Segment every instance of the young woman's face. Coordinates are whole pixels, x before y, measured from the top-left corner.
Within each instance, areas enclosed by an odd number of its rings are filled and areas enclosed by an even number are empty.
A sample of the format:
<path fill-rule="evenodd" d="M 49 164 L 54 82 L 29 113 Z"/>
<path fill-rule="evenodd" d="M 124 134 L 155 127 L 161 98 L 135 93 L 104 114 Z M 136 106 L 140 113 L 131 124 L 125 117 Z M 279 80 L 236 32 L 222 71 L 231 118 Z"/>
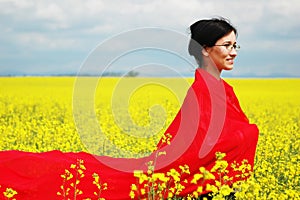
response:
<path fill-rule="evenodd" d="M 234 32 L 232 31 L 218 40 L 215 44 L 215 46 L 209 47 L 206 49 L 210 58 L 214 63 L 219 71 L 226 70 L 230 70 L 232 69 L 234 64 L 234 60 L 237 55 L 236 49 L 231 46 L 236 44 L 236 36 Z"/>

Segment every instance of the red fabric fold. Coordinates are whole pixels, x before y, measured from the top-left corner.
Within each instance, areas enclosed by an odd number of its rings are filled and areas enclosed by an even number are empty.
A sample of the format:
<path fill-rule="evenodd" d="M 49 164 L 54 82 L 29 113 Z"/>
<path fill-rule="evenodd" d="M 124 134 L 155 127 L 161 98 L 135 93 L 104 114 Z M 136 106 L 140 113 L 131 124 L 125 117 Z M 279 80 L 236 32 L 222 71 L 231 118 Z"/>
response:
<path fill-rule="evenodd" d="M 77 159 L 83 160 L 86 168 L 84 172 L 85 176 L 81 179 L 78 188 L 84 192 L 80 196 L 79 194 L 77 199 L 82 199 L 86 198 L 97 199 L 93 192 L 97 192 L 97 187 L 93 183 L 92 173 L 98 173 L 102 182 L 108 183 L 108 189 L 101 192 L 101 197 L 108 199 L 129 199 L 130 186 L 138 181 L 133 175 L 133 169 L 147 171 L 146 163 L 152 160 L 156 159 L 156 172 L 166 172 L 173 168 L 178 169 L 179 165 L 187 164 L 190 168 L 191 174 L 184 178 L 191 179 L 195 173 L 199 172 L 199 167 L 204 167 L 209 170 L 213 167 L 215 159 L 215 152 L 221 152 L 226 153 L 225 159 L 229 164 L 235 162 L 240 162 L 246 159 L 253 167 L 258 135 L 258 129 L 256 125 L 250 124 L 246 116 L 242 110 L 231 86 L 223 80 L 217 80 L 205 71 L 201 69 L 197 69 L 195 75 L 195 80 L 189 89 L 181 108 L 175 118 L 166 131 L 172 136 L 171 145 L 164 145 L 161 140 L 157 145 L 159 148 L 157 151 L 166 151 L 166 155 L 160 156 L 156 158 L 156 152 L 154 152 L 147 157 L 137 159 L 119 158 L 113 158 L 102 156 L 98 156 L 83 152 L 75 153 L 65 153 L 58 151 L 52 151 L 41 153 L 35 153 L 16 151 L 4 151 L 0 152 L 0 181 L 1 189 L 8 188 L 12 188 L 19 193 L 15 196 L 18 199 L 64 199 L 57 195 L 63 182 L 63 180 L 60 175 L 65 173 L 65 169 L 70 169 L 70 165 L 76 163 Z M 191 185 L 183 190 L 181 195 L 185 196 L 197 188 L 197 185 Z M 229 171 L 229 176 L 234 175 L 235 171 Z"/>

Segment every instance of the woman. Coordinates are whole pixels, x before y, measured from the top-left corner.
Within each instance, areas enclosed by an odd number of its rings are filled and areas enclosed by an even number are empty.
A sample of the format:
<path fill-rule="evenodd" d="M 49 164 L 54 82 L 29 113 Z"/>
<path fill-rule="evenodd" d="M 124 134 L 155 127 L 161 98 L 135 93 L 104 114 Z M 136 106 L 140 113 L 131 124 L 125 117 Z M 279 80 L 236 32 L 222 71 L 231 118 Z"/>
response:
<path fill-rule="evenodd" d="M 257 127 L 249 122 L 240 107 L 237 99 L 232 89 L 220 76 L 223 70 L 232 70 L 238 47 L 236 43 L 237 30 L 225 19 L 209 19 L 199 21 L 191 25 L 191 38 L 189 46 L 189 54 L 194 56 L 199 66 L 195 72 L 195 80 L 189 89 L 181 108 L 173 121 L 165 132 L 165 137 L 157 144 L 158 150 L 147 157 L 136 159 L 114 158 L 102 156 L 96 156 L 86 153 L 64 153 L 57 151 L 42 153 L 33 153 L 13 151 L 0 152 L 0 185 L 4 188 L 14 188 L 18 193 L 16 199 L 63 199 L 62 195 L 70 188 L 68 197 L 72 198 L 74 187 L 69 182 L 75 178 L 64 174 L 71 164 L 75 164 L 77 159 L 83 160 L 85 167 L 81 169 L 80 164 L 78 166 L 85 176 L 81 177 L 77 187 L 83 192 L 78 191 L 79 199 L 95 197 L 94 192 L 99 191 L 95 185 L 91 186 L 93 173 L 99 174 L 102 183 L 107 183 L 109 189 L 101 191 L 101 197 L 108 199 L 128 199 L 132 184 L 139 183 L 132 170 L 141 170 L 146 173 L 148 169 L 147 164 L 151 161 L 155 161 L 154 169 L 156 173 L 166 173 L 181 166 L 189 165 L 189 170 L 180 181 L 183 185 L 187 182 L 191 183 L 195 174 L 199 173 L 199 167 L 205 167 L 208 171 L 214 167 L 216 159 L 216 152 L 226 153 L 225 159 L 229 164 L 246 160 L 253 166 L 258 133 Z M 184 197 L 193 193 L 199 186 L 203 186 L 203 191 L 198 192 L 205 196 L 210 191 L 205 189 L 204 182 L 193 184 L 186 184 L 178 196 Z M 234 177 L 236 171 L 230 169 L 226 175 Z M 171 143 L 167 145 L 165 138 L 171 135 Z M 141 197 L 147 197 L 147 194 L 140 193 Z M 77 167 L 72 165 L 70 172 Z M 205 183 L 213 184 L 213 181 L 206 181 Z M 119 165 L 123 170 L 117 170 Z M 165 155 L 158 156 L 161 152 Z M 230 184 L 237 180 L 233 179 Z M 135 198 L 139 198 L 137 193 Z"/>
<path fill-rule="evenodd" d="M 240 47 L 236 42 L 237 31 L 226 19 L 220 18 L 201 20 L 196 22 L 190 26 L 191 37 L 188 49 L 190 55 L 194 56 L 198 66 L 195 72 L 195 80 L 189 89 L 184 102 L 179 112 L 166 132 L 172 135 L 172 137 L 186 144 L 182 149 L 188 149 L 175 163 L 180 164 L 186 162 L 189 158 L 195 160 L 190 170 L 192 175 L 197 166 L 203 166 L 207 169 L 212 170 L 216 152 L 221 152 L 226 153 L 225 161 L 230 165 L 235 162 L 241 163 L 245 158 L 253 168 L 258 134 L 258 130 L 256 124 L 249 124 L 249 121 L 240 106 L 237 98 L 231 86 L 220 77 L 222 70 L 233 70 L 234 60 L 237 55 L 237 51 Z M 235 178 L 235 173 L 233 169 L 229 170 L 228 175 Z M 158 146 L 164 146 L 161 141 Z M 180 163 L 181 158 L 185 161 Z M 236 182 L 234 178 L 231 183 Z M 171 143 L 171 150 L 173 140 Z"/>

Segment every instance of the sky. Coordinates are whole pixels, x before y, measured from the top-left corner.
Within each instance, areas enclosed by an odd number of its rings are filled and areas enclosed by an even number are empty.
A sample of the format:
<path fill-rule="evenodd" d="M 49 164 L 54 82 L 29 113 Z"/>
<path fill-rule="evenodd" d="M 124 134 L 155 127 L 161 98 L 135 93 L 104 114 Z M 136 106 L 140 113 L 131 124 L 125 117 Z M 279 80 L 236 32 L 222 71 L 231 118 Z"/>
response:
<path fill-rule="evenodd" d="M 191 75 L 196 65 L 194 61 L 187 53 L 187 46 L 190 35 L 189 26 L 197 20 L 219 16 L 229 19 L 238 31 L 237 41 L 241 46 L 233 71 L 224 73 L 224 77 L 300 77 L 300 68 L 298 60 L 300 56 L 300 4 L 299 0 L 284 1 L 280 0 L 246 0 L 242 1 L 236 0 L 229 1 L 217 0 L 204 1 L 200 0 L 154 0 L 148 1 L 140 0 L 23 0 L 0 0 L 0 75 L 41 75 L 84 74 L 95 73 L 100 75 L 106 72 L 118 72 L 127 73 L 133 70 L 145 76 L 172 76 L 177 74 L 187 76 Z"/>

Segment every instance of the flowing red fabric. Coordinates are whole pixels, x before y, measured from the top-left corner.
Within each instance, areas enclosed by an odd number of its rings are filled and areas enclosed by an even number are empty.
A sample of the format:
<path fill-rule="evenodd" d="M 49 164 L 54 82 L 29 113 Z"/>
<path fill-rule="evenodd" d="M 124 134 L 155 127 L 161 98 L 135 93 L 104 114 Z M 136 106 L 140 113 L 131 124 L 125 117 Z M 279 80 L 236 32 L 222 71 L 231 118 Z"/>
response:
<path fill-rule="evenodd" d="M 65 199 L 56 193 L 61 191 L 61 185 L 63 185 L 63 180 L 61 176 L 68 168 L 71 172 L 70 165 L 76 163 L 78 159 L 83 160 L 86 168 L 84 171 L 85 176 L 81 178 L 77 188 L 84 192 L 76 197 L 79 199 L 98 199 L 94 193 L 98 191 L 97 187 L 93 183 L 93 173 L 97 173 L 100 177 L 102 183 L 108 183 L 108 189 L 101 192 L 101 197 L 108 199 L 130 199 L 129 195 L 131 188 L 131 184 L 137 184 L 137 179 L 133 174 L 133 170 L 140 170 L 147 171 L 147 162 L 156 159 L 155 172 L 166 172 L 173 168 L 177 170 L 180 165 L 188 164 L 191 174 L 186 176 L 186 179 L 191 180 L 194 174 L 199 172 L 199 167 L 202 166 L 209 170 L 214 166 L 216 158 L 214 153 L 219 152 L 227 153 L 225 159 L 229 164 L 235 161 L 239 163 L 246 158 L 253 167 L 258 135 L 258 130 L 256 124 L 250 124 L 242 110 L 231 86 L 227 84 L 224 80 L 218 80 L 202 69 L 197 69 L 195 73 L 195 80 L 189 89 L 181 108 L 173 121 L 168 128 L 165 133 L 172 135 L 171 144 L 167 145 L 161 141 L 158 144 L 158 150 L 147 157 L 135 159 L 136 158 L 113 158 L 105 156 L 98 156 L 83 152 L 70 152 L 52 151 L 41 153 L 37 153 L 17 151 L 0 151 L 0 177 L 1 193 L 7 188 L 12 188 L 19 193 L 14 197 L 17 199 Z M 198 188 L 196 184 L 190 184 L 182 191 L 181 196 L 185 196 Z M 157 151 L 165 151 L 167 155 L 156 156 Z M 234 175 L 235 171 L 231 170 L 228 175 Z M 72 199 L 72 193 L 68 197 Z"/>

